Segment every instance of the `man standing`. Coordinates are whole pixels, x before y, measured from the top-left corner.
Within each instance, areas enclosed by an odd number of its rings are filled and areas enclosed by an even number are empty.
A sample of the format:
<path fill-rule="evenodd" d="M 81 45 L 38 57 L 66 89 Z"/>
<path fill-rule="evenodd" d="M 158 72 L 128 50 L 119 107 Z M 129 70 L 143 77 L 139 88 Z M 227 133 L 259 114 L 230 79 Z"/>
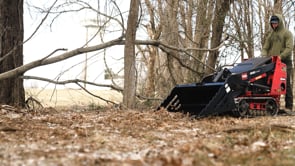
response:
<path fill-rule="evenodd" d="M 292 58 L 293 40 L 293 36 L 291 32 L 287 29 L 285 27 L 282 15 L 278 14 L 274 14 L 272 17 L 271 15 L 270 24 L 273 31 L 267 36 L 265 43 L 262 49 L 262 56 L 272 56 L 279 55 L 281 58 L 282 62 L 286 64 L 287 66 L 287 86 L 285 100 L 285 111 L 287 112 L 291 112 L 293 108 L 293 94 L 292 90 L 293 84 L 293 77 L 292 79 L 293 71 Z"/>

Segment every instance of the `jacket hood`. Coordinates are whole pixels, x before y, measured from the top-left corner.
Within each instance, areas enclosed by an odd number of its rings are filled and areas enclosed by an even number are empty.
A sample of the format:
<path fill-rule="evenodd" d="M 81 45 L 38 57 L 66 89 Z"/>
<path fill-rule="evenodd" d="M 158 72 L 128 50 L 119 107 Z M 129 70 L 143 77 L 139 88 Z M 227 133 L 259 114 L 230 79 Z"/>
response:
<path fill-rule="evenodd" d="M 275 14 L 272 16 L 277 16 L 279 20 L 279 24 L 277 28 L 273 30 L 278 30 L 278 31 L 285 28 L 283 16 L 280 14 Z M 271 25 L 271 22 L 270 25 L 272 29 L 273 29 Z"/>

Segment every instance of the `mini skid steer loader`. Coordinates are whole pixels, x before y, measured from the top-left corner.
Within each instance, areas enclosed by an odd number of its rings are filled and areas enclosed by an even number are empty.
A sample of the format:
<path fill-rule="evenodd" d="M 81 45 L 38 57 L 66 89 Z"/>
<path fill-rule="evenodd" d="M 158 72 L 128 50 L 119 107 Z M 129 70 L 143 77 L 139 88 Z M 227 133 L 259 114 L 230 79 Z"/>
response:
<path fill-rule="evenodd" d="M 247 60 L 232 67 L 231 69 L 225 68 L 204 78 L 201 82 L 190 84 L 176 85 L 168 96 L 161 104 L 158 109 L 162 108 L 162 107 L 172 112 L 179 112 L 188 113 L 193 116 L 199 117 L 203 117 L 211 115 L 216 115 L 229 114 L 242 117 L 252 117 L 266 115 L 275 115 L 278 113 L 280 106 L 280 96 L 286 94 L 286 65 L 282 63 L 279 56 L 273 56 L 271 57 L 258 57 Z"/>

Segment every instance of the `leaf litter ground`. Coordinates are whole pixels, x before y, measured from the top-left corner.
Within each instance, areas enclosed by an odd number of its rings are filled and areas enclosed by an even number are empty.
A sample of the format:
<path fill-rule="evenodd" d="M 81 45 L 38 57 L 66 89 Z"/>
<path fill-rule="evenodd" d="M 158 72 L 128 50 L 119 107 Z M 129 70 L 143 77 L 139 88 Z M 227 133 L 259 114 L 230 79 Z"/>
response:
<path fill-rule="evenodd" d="M 87 111 L 72 109 L 60 109 L 46 108 L 38 112 L 16 109 L 8 109 L 2 106 L 0 113 L 0 165 L 117 165 L 166 165 L 177 166 L 204 165 L 293 165 L 295 161 L 295 120 L 293 116 L 260 117 L 254 118 L 212 117 L 200 119 L 194 119 L 180 113 L 171 113 L 164 110 L 157 111 L 149 110 L 144 111 L 134 110 L 95 110 Z"/>

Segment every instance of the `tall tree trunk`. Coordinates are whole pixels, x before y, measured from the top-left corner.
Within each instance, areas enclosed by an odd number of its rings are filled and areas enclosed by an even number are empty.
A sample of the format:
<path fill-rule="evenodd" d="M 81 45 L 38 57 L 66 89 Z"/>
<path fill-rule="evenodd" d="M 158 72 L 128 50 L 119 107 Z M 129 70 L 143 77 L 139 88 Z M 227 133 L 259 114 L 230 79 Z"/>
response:
<path fill-rule="evenodd" d="M 179 24 L 177 19 L 179 3 L 179 0 L 167 0 L 162 15 L 161 19 L 163 26 L 163 32 L 162 36 L 165 43 L 174 47 L 178 47 L 179 45 L 178 30 L 179 32 Z M 184 77 L 183 76 L 181 67 L 179 63 L 174 57 L 180 58 L 178 57 L 180 56 L 178 52 L 174 50 L 169 50 L 169 53 L 167 53 L 167 64 L 170 76 L 171 76 L 172 82 L 174 85 L 182 82 Z"/>
<path fill-rule="evenodd" d="M 155 47 L 150 47 L 150 52 L 149 50 L 150 54 L 148 61 L 148 64 L 147 69 L 148 67 L 147 80 L 147 94 L 145 95 L 149 96 L 153 96 L 153 95 L 155 92 L 155 64 L 156 60 L 157 50 Z"/>
<path fill-rule="evenodd" d="M 126 42 L 124 52 L 124 82 L 123 103 L 127 108 L 135 108 L 136 94 L 136 76 L 135 55 L 135 41 L 136 35 L 137 25 L 139 6 L 139 0 L 131 0 L 130 5 L 130 9 L 127 23 L 126 38 Z"/>
<path fill-rule="evenodd" d="M 225 18 L 228 11 L 229 11 L 230 5 L 233 2 L 229 0 L 221 0 L 216 2 L 215 10 L 215 14 L 213 20 L 212 31 L 211 48 L 213 48 L 218 47 L 221 43 L 222 36 Z M 215 67 L 219 53 L 219 50 L 215 50 L 217 51 L 211 51 L 209 54 L 208 60 L 208 64 L 207 65 L 213 68 L 215 68 Z M 207 67 L 205 73 L 208 74 L 209 74 L 213 72 L 211 68 Z"/>
<path fill-rule="evenodd" d="M 197 16 L 196 20 L 197 22 L 195 30 L 194 40 L 196 44 L 195 47 L 198 48 L 207 48 L 210 35 L 210 27 L 212 24 L 212 20 L 214 9 L 214 1 L 208 0 L 199 0 L 197 8 Z M 198 62 L 195 65 L 197 70 L 199 74 L 199 75 L 195 81 L 198 82 L 204 77 L 205 73 L 205 66 Z M 205 64 L 207 59 L 208 53 L 207 51 L 194 51 L 195 56 L 203 63 Z"/>
<path fill-rule="evenodd" d="M 1 35 L 0 44 L 0 58 L 6 57 L 0 63 L 0 73 L 2 73 L 23 65 L 23 48 L 22 46 L 24 30 L 23 27 L 23 0 L 0 0 L 0 37 Z M 20 107 L 24 106 L 25 100 L 25 96 L 23 84 L 23 80 L 19 78 L 20 75 L 4 80 L 0 80 L 0 104 L 7 104 L 15 106 L 20 106 Z M 7 54 L 10 52 L 9 56 Z"/>
<path fill-rule="evenodd" d="M 150 96 L 154 96 L 156 88 L 156 68 L 157 58 L 159 55 L 158 49 L 156 47 L 152 46 L 148 46 L 147 48 L 148 48 L 149 55 L 147 58 L 147 74 L 146 91 L 146 95 L 152 97 Z M 149 23 L 146 27 L 147 32 L 149 37 L 153 40 L 159 40 L 159 39 L 161 32 L 161 24 L 158 24 L 158 26 L 157 26 L 157 22 L 155 21 L 156 17 L 155 18 L 156 13 L 155 8 L 152 4 L 150 0 L 145 0 L 145 3 L 147 7 L 149 15 Z"/>
<path fill-rule="evenodd" d="M 253 14 L 254 10 L 253 9 L 253 4 L 252 0 L 246 0 L 245 3 L 244 12 L 246 25 L 245 30 L 246 28 L 245 40 L 246 38 L 246 45 L 245 50 L 247 53 L 248 58 L 253 58 L 254 56 L 254 48 L 253 25 L 253 18 L 254 20 Z"/>

